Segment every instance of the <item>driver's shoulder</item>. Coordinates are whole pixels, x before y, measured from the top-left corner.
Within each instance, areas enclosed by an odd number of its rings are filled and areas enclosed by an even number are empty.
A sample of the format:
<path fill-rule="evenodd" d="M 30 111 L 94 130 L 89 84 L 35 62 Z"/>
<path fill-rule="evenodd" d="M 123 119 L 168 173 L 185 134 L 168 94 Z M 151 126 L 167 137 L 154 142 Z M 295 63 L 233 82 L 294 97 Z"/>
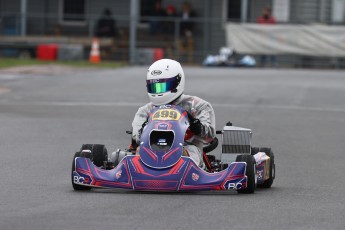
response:
<path fill-rule="evenodd" d="M 154 107 L 152 103 L 150 102 L 146 104 L 140 107 L 139 107 L 138 111 L 143 112 L 149 113 L 149 110 L 150 112 L 153 108 Z"/>
<path fill-rule="evenodd" d="M 198 105 L 202 106 L 203 105 L 208 104 L 210 103 L 205 100 L 197 96 L 188 95 L 184 95 L 183 101 L 188 102 L 194 105 L 194 106 L 198 106 Z"/>

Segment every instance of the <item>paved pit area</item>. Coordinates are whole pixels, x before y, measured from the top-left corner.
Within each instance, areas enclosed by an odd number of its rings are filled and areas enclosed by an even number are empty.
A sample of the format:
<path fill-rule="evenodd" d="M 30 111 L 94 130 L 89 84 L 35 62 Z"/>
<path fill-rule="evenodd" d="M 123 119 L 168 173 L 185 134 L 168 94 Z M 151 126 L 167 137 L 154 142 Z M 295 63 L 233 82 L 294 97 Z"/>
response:
<path fill-rule="evenodd" d="M 0 135 L 0 229 L 51 229 L 184 229 L 345 229 L 345 71 L 309 70 L 202 68 L 185 67 L 187 79 L 185 93 L 198 96 L 212 103 L 216 114 L 217 130 L 229 120 L 235 125 L 253 129 L 253 145 L 272 147 L 276 157 L 276 179 L 271 189 L 265 190 L 259 189 L 252 195 L 213 192 L 192 194 L 156 193 L 146 193 L 106 190 L 97 190 L 89 192 L 74 192 L 71 185 L 70 173 L 73 154 L 84 143 L 105 143 L 109 152 L 128 146 L 129 138 L 125 131 L 130 129 L 133 116 L 139 106 L 147 102 L 145 83 L 146 67 L 128 67 L 111 70 L 90 70 L 51 75 L 43 73 L 19 75 L 15 73 L 0 73 Z"/>

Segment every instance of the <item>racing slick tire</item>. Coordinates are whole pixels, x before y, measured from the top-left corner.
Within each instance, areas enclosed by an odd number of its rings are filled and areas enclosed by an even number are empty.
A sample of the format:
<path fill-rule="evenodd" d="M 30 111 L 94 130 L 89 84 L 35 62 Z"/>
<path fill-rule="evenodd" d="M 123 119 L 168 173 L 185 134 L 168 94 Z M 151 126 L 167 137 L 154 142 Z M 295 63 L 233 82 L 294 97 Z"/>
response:
<path fill-rule="evenodd" d="M 252 147 L 251 150 L 251 155 L 254 155 L 258 153 L 260 148 L 258 147 Z"/>
<path fill-rule="evenodd" d="M 237 190 L 238 193 L 254 193 L 256 186 L 256 181 L 255 176 L 256 178 L 256 173 L 255 166 L 256 168 L 254 156 L 250 155 L 238 155 L 236 159 L 236 162 L 246 162 L 247 166 L 246 168 L 247 184 L 247 188 L 243 189 Z"/>
<path fill-rule="evenodd" d="M 275 167 L 274 154 L 271 149 L 272 148 L 260 147 L 262 148 L 254 147 L 252 149 L 252 155 L 254 155 L 259 152 L 265 152 L 265 153 L 269 158 L 270 156 L 270 164 L 269 175 L 269 179 L 265 181 L 261 184 L 258 184 L 257 187 L 262 188 L 270 188 L 272 185 L 275 178 Z"/>
<path fill-rule="evenodd" d="M 92 159 L 93 164 L 99 167 L 103 166 L 104 162 L 108 160 L 108 155 L 107 150 L 104 145 L 98 144 L 83 144 L 80 151 L 81 152 L 84 150 L 90 150 L 92 154 Z"/>
<path fill-rule="evenodd" d="M 206 153 L 208 153 L 212 151 L 217 148 L 219 142 L 217 137 L 215 137 L 207 146 L 203 148 L 203 151 Z"/>
<path fill-rule="evenodd" d="M 76 157 L 80 157 L 80 152 L 76 152 L 73 159 L 72 166 L 71 178 L 73 189 L 76 190 L 80 191 L 85 190 L 83 191 L 88 190 L 92 189 L 90 188 L 92 187 L 80 185 L 74 183 L 73 173 L 75 170 L 75 159 Z"/>

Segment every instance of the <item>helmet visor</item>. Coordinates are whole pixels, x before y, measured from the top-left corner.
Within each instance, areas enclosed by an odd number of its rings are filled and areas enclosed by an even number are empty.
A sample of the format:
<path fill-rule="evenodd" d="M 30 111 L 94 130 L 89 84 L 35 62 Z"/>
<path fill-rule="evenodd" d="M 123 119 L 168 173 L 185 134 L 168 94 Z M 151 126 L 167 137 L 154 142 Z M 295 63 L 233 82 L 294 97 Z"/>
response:
<path fill-rule="evenodd" d="M 165 79 L 156 79 L 148 80 L 146 81 L 147 85 L 147 89 L 148 93 L 155 94 L 165 93 L 172 90 L 176 89 L 180 82 L 181 81 L 181 77 L 178 75 L 176 76 L 171 78 Z"/>

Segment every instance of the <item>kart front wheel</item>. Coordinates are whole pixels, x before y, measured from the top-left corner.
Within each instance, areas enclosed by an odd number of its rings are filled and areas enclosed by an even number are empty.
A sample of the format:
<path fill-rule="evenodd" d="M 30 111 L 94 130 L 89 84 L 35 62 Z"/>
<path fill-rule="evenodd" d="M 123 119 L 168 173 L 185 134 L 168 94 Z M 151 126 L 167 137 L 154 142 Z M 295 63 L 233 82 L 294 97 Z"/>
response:
<path fill-rule="evenodd" d="M 93 164 L 99 167 L 103 166 L 104 162 L 108 160 L 108 155 L 107 150 L 104 145 L 98 144 L 83 144 L 80 151 L 81 152 L 84 150 L 90 150 L 92 154 L 92 159 Z"/>
<path fill-rule="evenodd" d="M 255 177 L 256 173 L 255 164 L 255 160 L 253 156 L 251 155 L 238 155 L 236 159 L 236 162 L 246 162 L 247 166 L 246 169 L 247 183 L 247 187 L 244 189 L 240 189 L 236 191 L 239 193 L 254 193 L 256 186 L 256 181 Z"/>
<path fill-rule="evenodd" d="M 73 158 L 72 167 L 71 177 L 72 185 L 74 190 L 89 190 L 92 188 L 88 186 L 79 185 L 74 183 L 74 180 L 73 173 L 75 170 L 75 161 L 76 157 L 80 157 L 80 152 L 76 152 Z"/>

